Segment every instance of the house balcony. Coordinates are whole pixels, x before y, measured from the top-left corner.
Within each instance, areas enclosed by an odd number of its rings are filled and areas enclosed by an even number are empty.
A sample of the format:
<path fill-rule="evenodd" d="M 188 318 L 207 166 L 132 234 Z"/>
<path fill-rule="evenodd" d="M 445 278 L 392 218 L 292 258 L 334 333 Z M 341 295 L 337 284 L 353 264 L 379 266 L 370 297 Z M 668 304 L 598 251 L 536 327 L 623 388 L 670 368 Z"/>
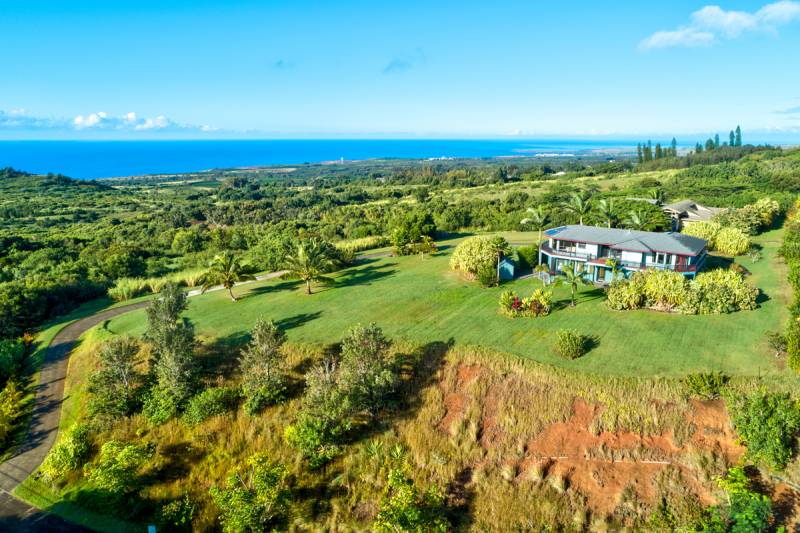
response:
<path fill-rule="evenodd" d="M 574 248 L 567 248 L 555 249 L 543 243 L 540 248 L 542 253 L 552 257 L 568 259 L 585 262 L 592 265 L 600 267 L 611 268 L 607 263 L 614 260 L 620 269 L 627 270 L 643 270 L 648 269 L 669 270 L 684 273 L 694 273 L 703 268 L 705 256 L 702 256 L 698 262 L 691 265 L 669 264 L 623 261 L 620 254 L 616 253 L 600 256 L 592 254 L 579 252 Z"/>
<path fill-rule="evenodd" d="M 573 247 L 567 248 L 561 248 L 555 249 L 545 243 L 540 246 L 540 251 L 548 255 L 563 258 L 573 259 L 581 261 L 587 261 L 597 259 L 597 255 L 577 251 L 577 249 Z"/>

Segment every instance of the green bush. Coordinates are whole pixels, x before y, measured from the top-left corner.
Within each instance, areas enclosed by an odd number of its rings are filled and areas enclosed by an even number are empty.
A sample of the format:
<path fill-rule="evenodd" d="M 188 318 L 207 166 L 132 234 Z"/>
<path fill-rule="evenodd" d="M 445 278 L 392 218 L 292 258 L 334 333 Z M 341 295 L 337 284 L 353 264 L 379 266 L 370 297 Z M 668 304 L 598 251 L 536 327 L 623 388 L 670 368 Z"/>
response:
<path fill-rule="evenodd" d="M 136 488 L 139 471 L 154 452 L 152 448 L 146 445 L 130 444 L 117 441 L 110 441 L 102 445 L 98 459 L 92 463 L 85 465 L 84 472 L 90 484 L 97 488 L 104 490 L 114 495 L 122 496 L 131 492 Z"/>
<path fill-rule="evenodd" d="M 760 290 L 753 287 L 747 283 L 741 274 L 732 270 L 716 269 L 698 274 L 696 278 L 690 282 L 687 301 L 683 307 L 684 312 L 690 314 L 714 314 L 729 313 L 741 310 L 754 310 L 757 306 L 756 300 Z"/>
<path fill-rule="evenodd" d="M 552 292 L 537 288 L 529 298 L 521 298 L 513 291 L 509 290 L 502 292 L 499 302 L 501 314 L 511 317 L 519 317 L 524 316 L 537 317 L 549 314 L 552 304 Z"/>
<path fill-rule="evenodd" d="M 14 380 L 9 380 L 3 389 L 0 393 L 0 443 L 4 443 L 10 435 L 21 413 L 21 404 L 23 397 L 23 391 Z"/>
<path fill-rule="evenodd" d="M 498 283 L 497 271 L 494 264 L 485 264 L 480 266 L 476 274 L 476 278 L 480 285 L 484 287 L 492 287 L 497 285 Z"/>
<path fill-rule="evenodd" d="M 212 387 L 196 395 L 189 400 L 181 419 L 189 426 L 194 426 L 199 424 L 211 417 L 227 413 L 235 409 L 239 396 L 235 389 L 223 387 Z"/>
<path fill-rule="evenodd" d="M 538 248 L 534 246 L 521 246 L 516 249 L 518 267 L 522 270 L 532 270 L 538 263 Z"/>
<path fill-rule="evenodd" d="M 748 396 L 730 398 L 731 416 L 734 427 L 747 448 L 747 454 L 753 461 L 764 463 L 770 467 L 781 470 L 787 465 L 794 453 L 794 446 L 800 426 L 800 406 L 787 394 L 772 393 L 761 391 Z"/>
<path fill-rule="evenodd" d="M 91 443 L 89 439 L 90 429 L 86 424 L 75 424 L 61 437 L 59 441 L 51 450 L 39 470 L 39 474 L 45 482 L 52 483 L 69 473 L 82 467 L 87 459 L 91 450 Z"/>
<path fill-rule="evenodd" d="M 643 308 L 645 304 L 644 284 L 642 278 L 634 274 L 630 279 L 621 279 L 613 281 L 606 291 L 607 304 L 611 309 L 618 310 L 631 310 Z"/>
<path fill-rule="evenodd" d="M 691 394 L 706 399 L 714 399 L 719 397 L 729 378 L 721 372 L 711 372 L 707 373 L 699 373 L 687 375 L 683 381 Z"/>
<path fill-rule="evenodd" d="M 451 269 L 460 271 L 468 277 L 473 278 L 477 276 L 482 267 L 488 266 L 494 270 L 498 256 L 496 246 L 491 237 L 485 236 L 478 236 L 469 238 L 461 242 L 456 248 L 450 260 L 450 265 Z M 496 278 L 496 271 L 494 275 Z"/>
<path fill-rule="evenodd" d="M 196 508 L 195 504 L 188 495 L 184 495 L 184 497 L 170 502 L 163 505 L 159 511 L 157 521 L 161 529 L 169 531 L 192 531 L 191 525 Z"/>
<path fill-rule="evenodd" d="M 697 237 L 706 240 L 708 250 L 714 250 L 716 245 L 716 238 L 720 230 L 722 229 L 722 225 L 717 222 L 711 221 L 706 222 L 695 222 L 685 225 L 681 231 L 684 234 Z"/>
<path fill-rule="evenodd" d="M 751 245 L 750 237 L 746 233 L 739 229 L 734 227 L 724 227 L 716 234 L 715 245 L 715 249 L 721 253 L 732 257 L 747 253 Z"/>
<path fill-rule="evenodd" d="M 575 330 L 569 329 L 561 329 L 556 332 L 556 341 L 555 348 L 557 353 L 562 357 L 568 359 L 577 359 L 586 353 L 588 349 L 588 343 L 589 339 Z"/>
<path fill-rule="evenodd" d="M 143 413 L 150 423 L 157 425 L 162 424 L 178 414 L 181 399 L 169 390 L 156 386 L 149 391 L 145 399 L 143 409 Z"/>
<path fill-rule="evenodd" d="M 19 372 L 25 353 L 25 346 L 21 341 L 12 339 L 0 339 L 0 382 L 4 382 L 16 376 Z"/>

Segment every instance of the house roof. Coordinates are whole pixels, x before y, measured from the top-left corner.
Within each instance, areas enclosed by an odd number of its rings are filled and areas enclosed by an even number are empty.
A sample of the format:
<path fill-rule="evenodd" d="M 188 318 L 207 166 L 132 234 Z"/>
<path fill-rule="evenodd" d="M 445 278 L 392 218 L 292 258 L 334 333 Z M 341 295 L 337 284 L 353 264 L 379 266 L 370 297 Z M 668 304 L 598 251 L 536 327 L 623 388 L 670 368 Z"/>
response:
<path fill-rule="evenodd" d="M 708 221 L 716 214 L 725 210 L 724 208 L 708 207 L 697 203 L 691 200 L 686 199 L 671 204 L 663 205 L 662 210 L 673 212 L 682 218 L 686 218 L 690 221 Z"/>
<path fill-rule="evenodd" d="M 550 229 L 545 231 L 546 236 L 574 242 L 581 242 L 604 245 L 619 250 L 650 253 L 657 252 L 694 256 L 699 254 L 707 247 L 707 242 L 703 239 L 675 232 L 660 233 L 623 229 L 598 227 L 578 225 L 568 225 Z"/>

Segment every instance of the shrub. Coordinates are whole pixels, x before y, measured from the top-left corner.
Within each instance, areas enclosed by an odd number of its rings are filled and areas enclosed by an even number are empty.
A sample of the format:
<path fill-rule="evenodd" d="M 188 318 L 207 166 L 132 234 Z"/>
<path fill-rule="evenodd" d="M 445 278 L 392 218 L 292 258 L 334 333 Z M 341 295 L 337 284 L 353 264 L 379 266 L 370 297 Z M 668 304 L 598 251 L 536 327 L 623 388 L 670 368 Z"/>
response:
<path fill-rule="evenodd" d="M 369 250 L 386 246 L 389 244 L 389 239 L 381 235 L 369 236 L 345 241 L 341 241 L 335 244 L 335 247 L 341 250 L 348 251 L 355 253 L 366 250 Z"/>
<path fill-rule="evenodd" d="M 288 471 L 283 465 L 271 463 L 265 454 L 256 454 L 249 458 L 244 468 L 237 469 L 229 474 L 224 488 L 212 487 L 210 493 L 215 503 L 221 510 L 220 521 L 224 532 L 229 533 L 251 531 L 278 531 L 274 527 L 286 514 L 291 497 L 288 481 Z"/>
<path fill-rule="evenodd" d="M 797 372 L 800 372 L 800 323 L 796 317 L 791 320 L 786 332 L 785 336 L 787 360 L 788 366 Z"/>
<path fill-rule="evenodd" d="M 634 276 L 640 277 L 643 281 L 643 287 L 646 304 L 648 307 L 661 310 L 670 311 L 683 305 L 687 297 L 687 280 L 681 273 L 668 270 L 651 270 L 634 274 Z"/>
<path fill-rule="evenodd" d="M 644 284 L 641 277 L 635 275 L 629 280 L 622 279 L 612 282 L 606 292 L 607 304 L 611 309 L 618 310 L 631 310 L 643 308 L 645 304 Z"/>
<path fill-rule="evenodd" d="M 196 508 L 195 504 L 187 494 L 181 499 L 174 500 L 162 506 L 158 514 L 158 522 L 162 529 L 169 531 L 180 531 L 182 530 L 191 531 L 191 525 Z"/>
<path fill-rule="evenodd" d="M 485 264 L 480 266 L 476 275 L 477 280 L 481 286 L 486 287 L 486 288 L 496 286 L 498 283 L 498 277 L 496 267 L 492 264 Z"/>
<path fill-rule="evenodd" d="M 502 293 L 499 302 L 501 313 L 511 317 L 529 316 L 534 317 L 549 315 L 552 303 L 552 292 L 539 288 L 534 291 L 531 297 L 522 299 L 513 291 L 509 290 Z"/>
<path fill-rule="evenodd" d="M 373 524 L 375 530 L 381 532 L 444 532 L 449 531 L 451 527 L 445 516 L 444 496 L 435 484 L 423 493 L 419 493 L 412 480 L 406 477 L 401 469 L 392 469 L 389 473 L 386 488 L 381 503 L 380 510 Z"/>
<path fill-rule="evenodd" d="M 8 339 L 0 339 L 0 382 L 5 382 L 18 374 L 25 354 L 26 349 L 24 343 L 18 340 Z"/>
<path fill-rule="evenodd" d="M 724 387 L 727 383 L 729 378 L 721 372 L 712 372 L 708 373 L 700 373 L 687 375 L 683 381 L 686 386 L 693 395 L 698 396 L 704 399 L 714 399 L 719 397 Z"/>
<path fill-rule="evenodd" d="M 707 241 L 707 246 L 709 250 L 714 250 L 716 245 L 716 239 L 718 234 L 722 227 L 718 222 L 710 221 L 708 222 L 696 222 L 685 225 L 681 232 L 684 234 L 697 237 Z"/>
<path fill-rule="evenodd" d="M 179 408 L 182 400 L 169 390 L 161 387 L 155 386 L 149 392 L 144 401 L 143 413 L 150 423 L 157 425 L 162 424 L 173 417 L 178 414 Z"/>
<path fill-rule="evenodd" d="M 211 417 L 223 414 L 235 409 L 238 398 L 237 392 L 233 389 L 224 387 L 211 387 L 189 399 L 184 412 L 182 418 L 185 423 L 190 426 L 194 426 L 199 424 Z"/>
<path fill-rule="evenodd" d="M 145 293 L 148 289 L 146 280 L 139 278 L 121 278 L 116 281 L 114 286 L 108 289 L 108 295 L 115 301 L 123 301 L 135 298 Z"/>
<path fill-rule="evenodd" d="M 716 234 L 715 245 L 715 249 L 721 253 L 730 256 L 736 256 L 744 254 L 749 250 L 751 244 L 749 236 L 741 230 L 734 227 L 724 227 Z"/>
<path fill-rule="evenodd" d="M 480 269 L 486 265 L 489 265 L 495 277 L 494 267 L 497 260 L 497 250 L 491 237 L 483 236 L 469 238 L 460 243 L 456 248 L 450 260 L 450 265 L 451 269 L 460 271 L 466 276 L 470 278 L 476 277 Z"/>
<path fill-rule="evenodd" d="M 102 446 L 98 459 L 84 467 L 85 474 L 89 482 L 95 487 L 107 491 L 112 494 L 120 496 L 132 492 L 136 487 L 138 473 L 144 464 L 153 454 L 153 450 L 149 446 L 134 444 L 128 444 L 117 441 L 109 441 Z"/>
<path fill-rule="evenodd" d="M 787 394 L 771 393 L 761 391 L 742 398 L 731 398 L 731 416 L 734 427 L 747 447 L 747 454 L 754 461 L 764 463 L 773 468 L 783 470 L 793 455 L 795 439 L 800 428 L 800 406 Z"/>
<path fill-rule="evenodd" d="M 23 392 L 14 380 L 9 380 L 3 389 L 0 393 L 0 443 L 5 442 L 14 428 L 14 425 L 21 413 L 21 403 L 23 396 Z"/>
<path fill-rule="evenodd" d="M 758 215 L 762 227 L 770 227 L 774 221 L 776 216 L 780 214 L 781 210 L 781 207 L 778 201 L 772 199 L 767 197 L 768 198 L 761 198 L 752 205 Z"/>
<path fill-rule="evenodd" d="M 81 468 L 87 459 L 91 450 L 91 444 L 89 438 L 90 431 L 88 426 L 84 424 L 75 424 L 61 437 L 59 441 L 51 450 L 39 470 L 40 475 L 45 482 L 51 483 L 61 478 L 70 472 Z"/>
<path fill-rule="evenodd" d="M 521 246 L 516 249 L 517 257 L 517 262 L 520 269 L 525 270 L 531 270 L 538 262 L 538 248 L 534 246 Z"/>
<path fill-rule="evenodd" d="M 585 354 L 588 348 L 588 341 L 587 337 L 572 329 L 561 329 L 556 332 L 556 340 L 555 349 L 560 356 L 569 359 L 576 359 Z"/>
<path fill-rule="evenodd" d="M 716 314 L 755 309 L 757 305 L 756 300 L 760 290 L 753 287 L 747 283 L 742 275 L 732 270 L 716 269 L 696 275 L 695 279 L 691 281 L 687 301 L 683 308 L 684 312 L 691 314 Z"/>

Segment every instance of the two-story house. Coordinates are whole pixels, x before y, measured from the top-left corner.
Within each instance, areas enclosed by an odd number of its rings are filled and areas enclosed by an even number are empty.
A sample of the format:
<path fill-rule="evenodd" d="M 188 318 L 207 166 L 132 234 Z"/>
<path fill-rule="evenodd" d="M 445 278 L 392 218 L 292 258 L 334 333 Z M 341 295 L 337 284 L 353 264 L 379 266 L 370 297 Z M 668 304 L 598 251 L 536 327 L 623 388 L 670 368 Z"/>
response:
<path fill-rule="evenodd" d="M 627 276 L 632 272 L 651 268 L 672 270 L 693 278 L 704 266 L 707 255 L 707 244 L 705 240 L 675 232 L 662 233 L 578 225 L 569 225 L 550 229 L 544 232 L 548 239 L 539 247 L 539 262 L 547 265 L 551 273 L 555 274 L 578 263 L 583 265 L 586 279 L 607 284 L 612 280 L 615 272 Z"/>

